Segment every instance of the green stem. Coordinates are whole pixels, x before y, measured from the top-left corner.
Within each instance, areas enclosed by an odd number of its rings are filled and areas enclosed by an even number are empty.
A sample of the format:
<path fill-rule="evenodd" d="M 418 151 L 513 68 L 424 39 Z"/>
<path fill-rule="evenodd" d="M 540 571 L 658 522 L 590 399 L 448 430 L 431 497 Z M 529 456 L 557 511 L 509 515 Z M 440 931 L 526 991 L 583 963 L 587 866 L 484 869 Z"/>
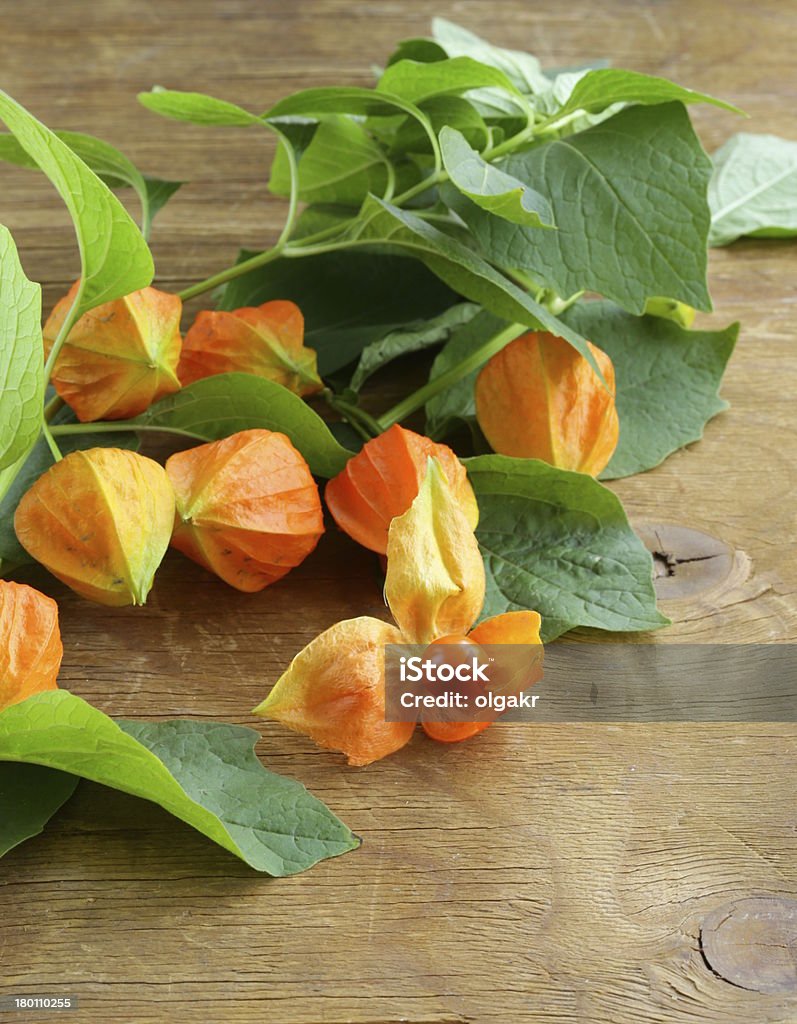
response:
<path fill-rule="evenodd" d="M 472 372 L 480 367 L 510 342 L 530 328 L 514 322 L 487 340 L 477 349 L 459 363 L 433 379 L 397 404 L 381 416 L 376 421 L 380 431 L 384 431 L 424 406 L 430 399 L 458 382 Z"/>
<path fill-rule="evenodd" d="M 43 411 L 43 418 L 46 423 L 50 423 L 55 416 L 65 404 L 64 400 L 57 395 L 56 395 L 45 404 Z"/>
<path fill-rule="evenodd" d="M 45 420 L 42 423 L 42 432 L 48 446 L 55 462 L 58 462 L 62 460 L 63 456 L 58 446 L 53 437 L 49 424 Z"/>
<path fill-rule="evenodd" d="M 323 396 L 331 408 L 338 413 L 368 441 L 382 433 L 383 429 L 377 420 L 360 407 L 348 402 L 326 389 Z"/>
<path fill-rule="evenodd" d="M 82 282 L 74 301 L 61 326 L 45 364 L 44 375 L 45 382 L 49 382 L 56 361 L 61 349 L 67 338 L 72 328 L 79 318 L 80 307 L 82 300 L 83 289 Z"/>
<path fill-rule="evenodd" d="M 50 429 L 53 436 L 119 432 L 169 433 L 198 440 L 209 440 L 206 436 L 197 434 L 178 428 L 152 424 L 143 424 L 133 420 L 121 421 L 101 421 L 85 423 L 71 423 L 54 425 Z"/>

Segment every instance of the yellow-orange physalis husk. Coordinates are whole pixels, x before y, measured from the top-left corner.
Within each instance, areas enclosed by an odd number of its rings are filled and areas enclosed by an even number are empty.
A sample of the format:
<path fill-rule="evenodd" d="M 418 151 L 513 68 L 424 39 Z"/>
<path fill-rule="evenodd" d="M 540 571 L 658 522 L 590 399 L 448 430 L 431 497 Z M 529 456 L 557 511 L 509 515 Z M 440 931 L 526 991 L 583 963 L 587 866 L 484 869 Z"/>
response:
<path fill-rule="evenodd" d="M 476 648 L 486 645 L 510 644 L 515 645 L 541 645 L 540 632 L 541 618 L 536 611 L 515 611 L 501 614 L 483 621 L 465 637 L 445 637 L 434 641 L 434 645 L 464 644 L 472 645 Z M 467 739 L 483 731 L 492 724 L 491 720 L 476 722 L 422 722 L 423 729 L 430 737 L 438 741 L 452 743 Z"/>
<path fill-rule="evenodd" d="M 339 527 L 359 543 L 381 554 L 386 554 L 389 527 L 392 520 L 406 512 L 417 495 L 426 473 L 428 458 L 433 457 L 438 460 L 472 528 L 478 524 L 478 506 L 464 467 L 450 448 L 395 424 L 383 434 L 365 444 L 361 451 L 349 460 L 344 470 L 327 484 L 325 498 L 330 511 Z"/>
<path fill-rule="evenodd" d="M 247 592 L 259 591 L 284 576 L 314 549 L 323 531 L 323 516 L 318 490 L 306 462 L 284 434 L 255 428 L 169 457 L 165 468 L 175 491 L 176 513 L 172 545 L 237 589 Z"/>
<path fill-rule="evenodd" d="M 391 522 L 388 539 L 385 595 L 395 620 L 408 643 L 428 643 L 441 636 L 466 634 L 482 608 L 485 592 L 485 575 L 483 562 L 473 530 L 460 503 L 456 498 L 439 463 L 430 457 L 425 478 L 416 497 L 407 511 Z"/>
<path fill-rule="evenodd" d="M 147 287 L 112 302 L 103 304 L 82 315 L 73 327 L 55 362 L 52 382 L 59 396 L 69 404 L 81 421 L 131 418 L 144 411 L 159 398 L 179 390 L 180 383 L 176 374 L 181 348 L 180 323 L 182 304 L 178 296 Z M 67 295 L 56 304 L 44 327 L 45 349 L 49 351 L 72 305 L 78 286 L 77 282 Z"/>
<path fill-rule="evenodd" d="M 273 300 L 256 307 L 245 307 L 232 311 L 201 311 L 186 334 L 178 374 L 183 386 L 212 375 L 233 372 L 246 372 L 274 381 L 302 396 L 319 391 L 323 386 L 316 369 L 316 352 L 304 345 L 304 321 L 301 311 L 292 301 Z"/>
<path fill-rule="evenodd" d="M 0 584 L 0 710 L 22 701 L 36 693 L 57 688 L 57 679 L 63 652 L 58 622 L 58 610 L 55 602 L 29 586 L 2 580 Z"/>
<path fill-rule="evenodd" d="M 492 448 L 498 453 L 515 457 L 540 459 L 560 468 L 577 471 L 596 476 L 606 467 L 618 443 L 619 425 L 614 396 L 615 389 L 614 368 L 608 355 L 590 343 L 589 347 L 605 379 L 605 386 L 585 357 L 563 339 L 549 333 L 529 332 L 512 341 L 488 361 L 476 380 L 475 397 L 478 422 Z"/>
<path fill-rule="evenodd" d="M 156 462 L 131 451 L 109 448 L 96 448 L 73 452 L 47 470 L 24 495 L 17 508 L 14 524 L 18 539 L 28 553 L 79 594 L 99 603 L 114 606 L 145 604 L 156 571 L 169 544 L 175 513 L 174 493 L 164 469 Z"/>
<path fill-rule="evenodd" d="M 320 746 L 345 753 L 351 765 L 366 765 L 398 750 L 408 742 L 414 730 L 415 722 L 393 723 L 385 721 L 384 645 L 406 642 L 394 626 L 368 616 L 339 622 L 318 636 L 295 657 L 266 700 L 254 710 L 255 714 L 272 719 L 309 737 Z"/>

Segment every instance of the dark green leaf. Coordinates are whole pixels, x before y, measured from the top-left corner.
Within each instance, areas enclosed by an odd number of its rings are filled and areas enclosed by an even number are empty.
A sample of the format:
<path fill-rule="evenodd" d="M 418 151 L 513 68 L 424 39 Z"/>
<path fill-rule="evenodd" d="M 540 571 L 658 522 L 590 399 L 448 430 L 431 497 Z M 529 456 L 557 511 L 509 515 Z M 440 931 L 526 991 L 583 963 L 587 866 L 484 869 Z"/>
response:
<path fill-rule="evenodd" d="M 473 319 L 479 311 L 480 307 L 472 302 L 454 305 L 429 321 L 416 321 L 406 326 L 390 332 L 364 349 L 356 370 L 351 380 L 350 387 L 357 392 L 372 374 L 391 361 L 402 356 L 423 350 L 444 341 L 459 327 Z"/>
<path fill-rule="evenodd" d="M 484 120 L 471 103 L 459 96 L 447 95 L 435 97 L 421 104 L 421 109 L 428 117 L 433 129 L 438 135 L 443 128 L 448 126 L 460 132 L 470 145 L 481 150 L 489 143 L 489 133 Z M 408 117 L 400 125 L 391 140 L 391 152 L 396 153 L 425 153 L 430 151 L 430 140 L 416 120 Z"/>
<path fill-rule="evenodd" d="M 42 404 L 44 392 L 43 347 L 41 324 L 41 287 L 27 279 L 20 263 L 15 244 L 9 231 L 0 224 L 0 471 L 25 458 L 39 436 L 42 420 Z"/>
<path fill-rule="evenodd" d="M 144 179 L 147 193 L 149 208 L 150 223 L 158 213 L 185 182 L 160 179 L 145 175 Z"/>
<path fill-rule="evenodd" d="M 8 762 L 0 762 L 0 858 L 24 841 L 41 833 L 47 823 L 73 793 L 79 780 L 77 776 L 37 765 Z"/>
<path fill-rule="evenodd" d="M 358 841 L 340 820 L 299 783 L 265 771 L 252 750 L 260 735 L 253 730 L 227 724 L 176 720 L 157 723 L 116 722 L 76 696 L 62 690 L 38 694 L 0 713 L 0 760 L 43 765 L 72 773 L 158 804 L 258 870 L 279 877 L 302 871 L 324 858 L 339 855 L 359 846 Z"/>
<path fill-rule="evenodd" d="M 377 86 L 377 91 L 400 96 L 417 105 L 433 97 L 445 95 L 458 95 L 478 88 L 498 88 L 512 95 L 519 95 L 519 90 L 502 71 L 467 56 L 463 56 L 432 63 L 424 63 L 411 60 L 403 60 L 390 65 L 383 74 Z"/>
<path fill-rule="evenodd" d="M 642 314 L 648 296 L 668 296 L 704 310 L 711 309 L 706 280 L 706 239 L 710 222 L 706 193 L 711 168 L 682 105 L 677 103 L 658 107 L 633 107 L 584 132 L 544 144 L 504 161 L 502 168 L 518 180 L 531 183 L 550 201 L 557 231 L 541 231 L 509 225 L 475 206 L 449 185 L 440 194 L 467 221 L 487 259 L 503 267 L 519 269 L 565 298 L 583 290 L 597 291 L 632 312 Z"/>
<path fill-rule="evenodd" d="M 529 185 L 511 176 L 499 168 L 488 163 L 471 147 L 461 133 L 446 125 L 440 132 L 439 140 L 445 169 L 453 185 L 478 206 L 489 213 L 509 222 L 535 228 L 553 227 L 553 216 L 549 202 Z"/>
<path fill-rule="evenodd" d="M 305 343 L 317 350 L 319 374 L 327 376 L 356 359 L 365 347 L 401 325 L 436 316 L 456 301 L 456 295 L 419 262 L 401 256 L 350 251 L 342 251 L 295 259 L 281 259 L 232 281 L 225 289 L 218 307 L 226 310 L 258 305 L 273 299 L 286 299 L 297 303 L 305 318 Z M 327 226 L 320 220 L 307 225 L 314 231 Z M 242 259 L 251 254 L 241 253 Z"/>
<path fill-rule="evenodd" d="M 66 205 L 74 223 L 80 250 L 82 266 L 78 308 L 84 311 L 149 285 L 154 275 L 153 261 L 145 240 L 119 201 L 108 188 L 68 146 L 6 93 L 0 91 L 0 116 L 23 148 L 55 186 Z"/>
<path fill-rule="evenodd" d="M 726 142 L 713 156 L 714 169 L 708 193 L 712 221 L 709 242 L 713 246 L 725 245 L 742 236 L 773 237 L 789 237 L 797 235 L 797 143 L 774 136 L 739 133 Z"/>
<path fill-rule="evenodd" d="M 622 632 L 652 630 L 669 623 L 656 609 L 652 578 L 652 557 L 631 529 L 619 499 L 590 476 L 558 469 L 537 460 L 515 459 L 498 455 L 488 455 L 466 460 L 468 474 L 479 502 L 480 518 L 477 534 L 485 563 L 488 589 L 482 616 L 487 617 L 509 611 L 532 608 L 542 615 L 542 637 L 546 643 L 577 625 Z"/>
<path fill-rule="evenodd" d="M 305 458 L 314 474 L 330 478 L 342 470 L 351 454 L 334 439 L 327 425 L 302 399 L 280 384 L 246 373 L 230 373 L 207 377 L 156 403 L 134 422 L 143 426 L 156 427 L 204 441 L 220 439 L 243 430 L 264 429 L 285 433 Z"/>
<path fill-rule="evenodd" d="M 620 426 L 619 445 L 601 478 L 612 479 L 627 476 L 653 468 L 678 449 L 701 438 L 706 421 L 728 406 L 718 395 L 720 382 L 738 336 L 739 324 L 734 324 L 722 331 L 687 331 L 668 320 L 651 316 L 635 317 L 606 301 L 579 303 L 564 314 L 563 319 L 607 353 L 613 361 L 616 377 L 616 397 Z"/>

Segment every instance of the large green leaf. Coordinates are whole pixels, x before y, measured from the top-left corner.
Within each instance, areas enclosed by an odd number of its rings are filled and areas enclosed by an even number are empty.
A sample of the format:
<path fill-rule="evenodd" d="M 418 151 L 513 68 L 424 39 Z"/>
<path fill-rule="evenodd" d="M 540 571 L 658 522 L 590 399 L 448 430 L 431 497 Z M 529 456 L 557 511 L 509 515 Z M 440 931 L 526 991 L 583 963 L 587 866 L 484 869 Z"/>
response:
<path fill-rule="evenodd" d="M 454 186 L 483 210 L 512 223 L 536 228 L 553 226 L 553 217 L 550 205 L 546 199 L 530 186 L 485 161 L 468 143 L 462 134 L 453 128 L 446 126 L 440 132 L 440 144 L 445 170 Z"/>
<path fill-rule="evenodd" d="M 452 22 L 442 18 L 434 18 L 432 24 L 434 42 L 450 57 L 466 56 L 485 64 L 500 69 L 523 94 L 535 94 L 546 90 L 550 84 L 549 79 L 543 73 L 538 59 L 527 53 L 494 46 L 468 30 Z"/>
<path fill-rule="evenodd" d="M 116 722 L 75 695 L 61 690 L 39 694 L 0 713 L 0 761 L 24 762 L 59 769 L 157 803 L 259 871 L 280 877 L 302 871 L 320 860 L 346 852 L 360 845 L 349 829 L 299 783 L 265 771 L 252 750 L 259 736 L 254 730 L 226 724 L 176 720 L 157 723 Z"/>
<path fill-rule="evenodd" d="M 416 105 L 434 97 L 445 95 L 456 95 L 480 88 L 497 88 L 517 96 L 520 91 L 502 71 L 467 56 L 462 56 L 431 63 L 424 63 L 412 60 L 401 60 L 390 65 L 382 75 L 377 86 L 377 91 L 398 95 Z"/>
<path fill-rule="evenodd" d="M 675 101 L 685 104 L 696 103 L 707 103 L 735 112 L 740 112 L 735 106 L 705 94 L 688 89 L 662 78 L 628 70 L 608 68 L 589 71 L 579 77 L 565 102 L 548 120 L 555 121 L 577 111 L 597 112 L 618 103 L 657 105 Z"/>
<path fill-rule="evenodd" d="M 159 401 L 132 423 L 144 426 L 155 427 L 205 441 L 219 439 L 246 429 L 265 429 L 285 433 L 305 458 L 314 474 L 331 478 L 343 469 L 351 454 L 336 441 L 325 422 L 302 399 L 281 385 L 257 376 L 243 373 L 229 373 L 207 377 Z"/>
<path fill-rule="evenodd" d="M 31 561 L 31 557 L 18 541 L 14 529 L 14 517 L 17 506 L 22 497 L 39 476 L 54 464 L 53 454 L 41 435 L 30 452 L 15 463 L 0 472 L 0 576 L 6 576 L 14 567 Z M 86 449 L 99 446 L 136 449 L 139 443 L 138 436 L 131 432 L 113 432 L 109 433 L 85 433 L 58 436 L 58 444 L 63 456 L 80 449 Z M 76 424 L 76 417 L 68 407 L 64 407 L 52 418 L 51 427 Z"/>
<path fill-rule="evenodd" d="M 384 191 L 387 180 L 386 155 L 360 123 L 344 115 L 328 115 L 318 126 L 301 156 L 298 167 L 298 198 L 305 203 L 335 203 L 359 206 L 369 192 L 380 194 Z M 289 168 L 284 149 L 280 147 L 273 163 L 269 183 L 270 190 L 276 195 L 289 195 L 291 184 Z"/>
<path fill-rule="evenodd" d="M 491 312 L 508 321 L 545 329 L 565 339 L 584 355 L 600 374 L 585 340 L 555 317 L 547 308 L 536 302 L 525 292 L 459 240 L 443 233 L 419 217 L 370 196 L 363 208 L 363 215 L 352 238 L 358 243 L 370 242 L 393 246 L 412 254 L 423 262 L 444 281 L 465 297 L 481 304 Z"/>
<path fill-rule="evenodd" d="M 317 350 L 319 373 L 325 377 L 355 360 L 368 345 L 404 324 L 434 317 L 456 302 L 456 295 L 420 262 L 398 255 L 343 251 L 293 259 L 280 259 L 231 281 L 226 287 L 219 302 L 219 308 L 229 310 L 247 306 L 256 306 L 273 299 L 286 299 L 295 302 L 302 311 L 305 321 L 305 343 Z M 340 221 L 340 213 L 332 213 L 328 222 L 324 217 L 301 218 L 307 234 Z M 243 251 L 242 260 L 253 254 Z"/>
<path fill-rule="evenodd" d="M 20 264 L 15 244 L 9 231 L 0 224 L 0 471 L 25 457 L 35 443 L 41 429 L 44 388 L 42 331 L 41 326 L 41 287 L 27 279 Z"/>
<path fill-rule="evenodd" d="M 143 236 L 148 239 L 152 221 L 155 215 L 182 183 L 145 177 L 126 156 L 109 143 L 87 134 L 68 131 L 59 131 L 54 133 L 65 144 L 110 188 L 132 187 L 138 196 L 142 212 L 141 223 Z M 0 158 L 19 166 L 38 169 L 38 164 L 11 133 L 1 133 L 0 138 Z"/>
<path fill-rule="evenodd" d="M 718 393 L 720 382 L 738 336 L 739 324 L 734 324 L 721 331 L 687 331 L 669 320 L 651 316 L 635 317 L 606 301 L 579 303 L 565 313 L 563 319 L 606 352 L 612 359 L 616 375 L 616 397 L 620 426 L 619 444 L 601 478 L 611 479 L 632 475 L 655 467 L 674 451 L 701 438 L 707 421 L 728 406 Z"/>
<path fill-rule="evenodd" d="M 583 132 L 547 143 L 507 159 L 500 167 L 518 180 L 533 184 L 550 202 L 557 231 L 541 231 L 508 224 L 471 203 L 449 184 L 442 192 L 444 199 L 468 222 L 486 258 L 500 266 L 528 272 L 536 280 L 565 298 L 582 290 L 595 291 L 640 315 L 648 297 L 665 295 L 706 311 L 711 308 L 706 281 L 707 254 L 706 243 L 710 219 L 706 195 L 711 168 L 681 103 L 654 107 L 632 107 Z"/>
<path fill-rule="evenodd" d="M 50 819 L 71 796 L 79 781 L 77 776 L 37 765 L 8 762 L 0 762 L 0 857 L 27 839 L 39 834 Z"/>
<path fill-rule="evenodd" d="M 711 216 L 710 245 L 721 246 L 747 235 L 762 237 L 789 237 L 797 235 L 797 143 L 774 136 L 739 133 L 727 141 L 713 156 L 714 169 L 708 193 Z"/>
<path fill-rule="evenodd" d="M 453 331 L 472 320 L 479 313 L 480 307 L 473 303 L 460 303 L 449 308 L 438 316 L 426 321 L 417 321 L 406 326 L 390 332 L 364 349 L 357 367 L 349 386 L 357 392 L 373 373 L 396 358 L 424 350 L 447 340 Z"/>
<path fill-rule="evenodd" d="M 0 91 L 0 116 L 23 148 L 49 178 L 65 202 L 74 223 L 81 256 L 81 285 L 77 301 L 79 310 L 84 311 L 150 285 L 154 274 L 153 261 L 144 238 L 118 199 L 74 152 L 50 130 L 4 92 Z"/>
<path fill-rule="evenodd" d="M 639 631 L 656 629 L 669 623 L 655 608 L 651 555 L 632 531 L 618 497 L 588 475 L 557 469 L 537 460 L 516 459 L 496 454 L 466 460 L 467 471 L 479 503 L 480 517 L 477 533 L 487 573 L 487 592 L 483 613 L 484 618 L 507 611 L 533 608 L 542 615 L 542 639 L 547 642 L 577 625 L 616 631 Z"/>
<path fill-rule="evenodd" d="M 244 127 L 262 122 L 260 118 L 237 105 L 202 93 L 168 90 L 155 86 L 151 92 L 142 92 L 138 94 L 138 101 L 148 109 L 163 116 L 188 123 L 219 126 Z"/>

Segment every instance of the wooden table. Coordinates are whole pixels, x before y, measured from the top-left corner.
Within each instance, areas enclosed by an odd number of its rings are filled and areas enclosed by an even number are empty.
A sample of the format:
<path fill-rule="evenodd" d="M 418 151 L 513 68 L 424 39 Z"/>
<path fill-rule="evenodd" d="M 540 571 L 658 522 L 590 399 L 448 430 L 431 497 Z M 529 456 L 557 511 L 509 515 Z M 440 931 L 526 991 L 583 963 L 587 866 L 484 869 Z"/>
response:
<path fill-rule="evenodd" d="M 700 951 L 700 926 L 717 907 L 749 896 L 797 896 L 797 840 L 794 789 L 797 737 L 791 725 L 518 726 L 495 726 L 477 741 L 448 749 L 418 736 L 404 752 L 364 770 L 344 768 L 340 758 L 268 724 L 259 750 L 269 767 L 302 780 L 365 838 L 361 850 L 284 881 L 262 877 L 149 804 L 86 784 L 42 836 L 12 852 L 0 865 L 3 990 L 79 995 L 79 1021 L 351 1022 L 604 1024 L 610 1022 L 795 1022 L 797 998 L 746 990 L 711 972 Z M 0 50 L 5 88 L 53 127 L 90 131 L 118 145 L 150 174 L 191 180 L 156 223 L 154 247 L 161 285 L 175 289 L 227 265 L 239 245 L 260 246 L 274 238 L 283 208 L 264 188 L 268 146 L 241 132 L 174 126 L 139 108 L 134 94 L 155 84 L 206 91 L 260 109 L 303 85 L 371 82 L 371 70 L 401 37 L 425 33 L 432 13 L 445 14 L 503 44 L 531 49 L 555 67 L 605 55 L 618 65 L 661 74 L 740 104 L 753 118 L 745 124 L 714 108 L 694 108 L 696 122 L 709 150 L 740 128 L 797 138 L 794 62 L 797 8 L 787 0 L 685 0 L 453 3 L 334 0 L 163 0 L 68 2 L 0 0 Z M 705 440 L 653 472 L 614 485 L 637 522 L 686 524 L 722 539 L 735 554 L 731 573 L 705 590 L 664 604 L 676 623 L 659 641 L 794 641 L 797 628 L 794 400 L 797 358 L 793 334 L 797 251 L 792 243 L 748 242 L 711 254 L 716 325 L 742 319 L 743 331 L 723 391 L 734 407 L 709 425 Z M 66 651 L 61 683 L 118 716 L 160 718 L 188 716 L 259 725 L 248 714 L 295 652 L 321 629 L 346 616 L 383 613 L 377 565 L 367 553 L 331 530 L 312 559 L 278 586 L 253 597 L 235 594 L 178 555 L 169 555 L 146 609 L 110 610 L 80 602 L 40 571 L 23 576 L 60 599 Z M 0 217 L 16 235 L 29 276 L 44 282 L 47 305 L 65 290 L 78 268 L 67 216 L 44 178 L 3 167 Z"/>

